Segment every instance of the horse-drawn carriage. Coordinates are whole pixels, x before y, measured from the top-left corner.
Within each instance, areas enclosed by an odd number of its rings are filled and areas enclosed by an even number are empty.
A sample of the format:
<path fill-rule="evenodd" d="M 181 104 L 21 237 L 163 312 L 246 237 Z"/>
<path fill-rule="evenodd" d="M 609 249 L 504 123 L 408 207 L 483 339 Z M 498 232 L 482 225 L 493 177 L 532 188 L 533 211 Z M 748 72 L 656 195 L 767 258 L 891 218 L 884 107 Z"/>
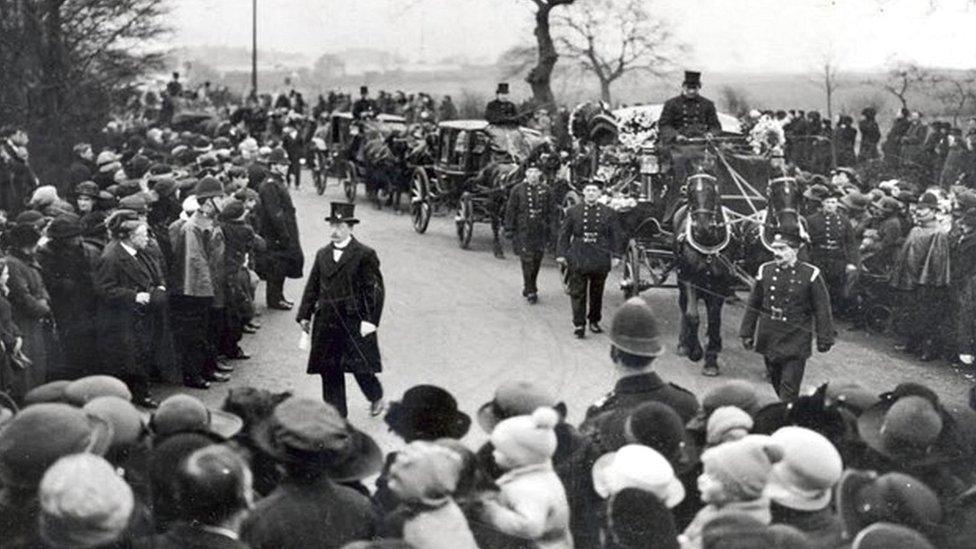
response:
<path fill-rule="evenodd" d="M 412 221 L 415 232 L 424 233 L 435 210 L 454 211 L 459 243 L 462 248 L 469 248 L 475 223 L 491 223 L 497 256 L 501 250 L 499 235 L 502 213 L 511 188 L 521 177 L 523 163 L 535 149 L 546 142 L 544 137 L 533 129 L 509 125 L 493 125 L 483 120 L 455 120 L 442 122 L 438 126 L 431 154 L 434 161 L 429 165 L 416 166 L 412 173 L 411 188 Z"/>

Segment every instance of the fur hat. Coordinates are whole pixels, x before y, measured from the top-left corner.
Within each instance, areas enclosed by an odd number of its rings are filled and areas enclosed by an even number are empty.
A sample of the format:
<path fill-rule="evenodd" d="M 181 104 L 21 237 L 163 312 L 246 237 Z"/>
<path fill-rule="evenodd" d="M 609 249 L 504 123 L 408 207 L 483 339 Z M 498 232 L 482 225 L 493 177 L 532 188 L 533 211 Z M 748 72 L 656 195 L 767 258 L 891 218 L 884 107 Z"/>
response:
<path fill-rule="evenodd" d="M 685 497 L 685 490 L 667 459 L 655 450 L 642 445 L 633 444 L 627 445 L 612 453 L 605 454 L 596 460 L 592 469 L 593 487 L 601 497 L 606 498 L 620 492 L 626 488 L 637 488 L 651 492 L 671 509 L 679 504 Z"/>
<path fill-rule="evenodd" d="M 707 450 L 702 454 L 701 459 L 704 466 L 704 472 L 724 486 L 725 491 L 742 500 L 752 500 L 761 497 L 765 489 L 774 464 L 779 462 L 783 457 L 783 449 L 766 436 L 758 435 L 749 435 L 737 441 L 728 442 Z"/>
<path fill-rule="evenodd" d="M 389 470 L 389 487 L 403 501 L 411 503 L 423 503 L 429 505 L 435 505 L 454 494 L 458 484 L 463 463 L 461 456 L 447 447 L 424 441 L 414 441 L 397 454 Z"/>
<path fill-rule="evenodd" d="M 774 465 L 765 493 L 773 501 L 787 508 L 805 511 L 814 511 L 823 509 L 830 503 L 833 486 L 839 481 L 843 468 L 842 459 L 837 449 L 824 436 L 803 427 L 787 426 L 776 431 L 771 437 L 784 451 L 783 459 Z"/>
<path fill-rule="evenodd" d="M 706 440 L 708 446 L 716 446 L 723 443 L 743 438 L 749 433 L 753 426 L 753 419 L 748 413 L 734 406 L 723 406 L 714 410 L 707 421 Z"/>
<path fill-rule="evenodd" d="M 555 452 L 557 445 L 557 440 L 554 430 L 559 421 L 559 417 L 554 409 L 547 407 L 540 407 L 529 415 L 516 416 L 501 421 L 491 433 L 491 441 L 496 450 L 503 453 L 520 466 L 545 462 L 551 459 Z"/>
<path fill-rule="evenodd" d="M 656 549 L 679 549 L 679 544 L 677 540 L 678 534 L 672 513 L 653 493 L 635 488 L 626 488 L 611 496 L 607 505 L 607 524 L 605 530 L 614 543 L 613 547 L 652 547 Z"/>
<path fill-rule="evenodd" d="M 51 547 L 93 547 L 107 545 L 119 538 L 126 529 L 135 504 L 134 496 L 130 487 L 116 472 L 112 465 L 103 458 L 89 454 L 77 454 L 63 457 L 54 463 L 45 473 L 39 485 L 38 496 L 40 510 L 39 525 L 40 537 Z"/>

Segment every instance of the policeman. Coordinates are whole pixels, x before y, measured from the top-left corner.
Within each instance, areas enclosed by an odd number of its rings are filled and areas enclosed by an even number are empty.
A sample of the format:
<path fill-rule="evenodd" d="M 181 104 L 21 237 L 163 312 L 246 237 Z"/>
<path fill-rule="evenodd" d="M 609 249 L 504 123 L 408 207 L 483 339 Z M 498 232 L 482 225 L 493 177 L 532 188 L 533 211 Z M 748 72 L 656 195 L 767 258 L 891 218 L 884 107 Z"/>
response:
<path fill-rule="evenodd" d="M 370 116 L 376 114 L 376 105 L 374 101 L 369 98 L 369 91 L 367 86 L 360 86 L 360 98 L 355 101 L 352 108 L 352 116 L 357 119 Z"/>
<path fill-rule="evenodd" d="M 654 401 L 670 406 L 687 423 L 699 412 L 699 403 L 693 393 L 674 384 L 665 382 L 653 369 L 653 361 L 664 352 L 656 320 L 649 305 L 641 297 L 633 297 L 624 303 L 614 315 L 610 329 L 611 353 L 615 372 L 618 379 L 613 390 L 587 410 L 585 418 L 580 427 L 581 433 L 591 438 L 605 439 L 607 434 L 619 427 L 632 410 L 644 403 Z"/>
<path fill-rule="evenodd" d="M 818 352 L 826 352 L 833 346 L 835 334 L 827 289 L 820 271 L 816 266 L 796 259 L 801 242 L 800 234 L 785 231 L 776 234 L 771 244 L 776 260 L 761 265 L 754 288 L 751 293 L 739 333 L 745 348 L 752 349 L 763 355 L 770 381 L 781 400 L 790 402 L 798 396 L 806 363 L 811 353 L 811 346 L 814 329 L 816 330 Z"/>
<path fill-rule="evenodd" d="M 554 207 L 549 186 L 543 183 L 540 158 L 536 157 L 527 162 L 524 181 L 514 186 L 507 201 L 505 220 L 506 236 L 513 239 L 513 250 L 520 257 L 523 277 L 523 295 L 530 304 L 535 304 L 538 299 L 537 278 L 546 246 L 550 223 Z"/>
<path fill-rule="evenodd" d="M 848 217 L 838 210 L 839 202 L 837 194 L 832 192 L 824 196 L 819 210 L 806 217 L 808 233 L 810 237 L 811 262 L 821 270 L 831 298 L 831 302 L 836 311 L 844 306 L 846 279 L 856 273 L 860 264 L 859 243 L 854 235 L 854 230 Z"/>
<path fill-rule="evenodd" d="M 485 110 L 485 120 L 491 124 L 513 124 L 517 123 L 518 113 L 515 104 L 508 100 L 509 88 L 508 83 L 498 83 L 496 91 L 496 98 L 488 103 Z"/>
<path fill-rule="evenodd" d="M 701 72 L 686 71 L 681 95 L 668 100 L 663 107 L 658 123 L 662 148 L 670 149 L 676 182 L 683 182 L 693 171 L 693 163 L 704 156 L 704 146 L 685 144 L 689 138 L 698 138 L 709 137 L 722 131 L 714 103 L 700 95 L 701 83 Z"/>
<path fill-rule="evenodd" d="M 599 323 L 602 317 L 602 302 L 605 282 L 610 269 L 619 265 L 622 245 L 621 231 L 615 212 L 610 208 L 598 202 L 603 184 L 598 180 L 592 179 L 585 182 L 583 189 L 584 201 L 568 209 L 560 230 L 557 245 L 557 262 L 567 267 L 569 272 L 568 288 L 571 299 L 575 337 L 583 339 L 588 320 L 591 333 L 603 333 Z"/>

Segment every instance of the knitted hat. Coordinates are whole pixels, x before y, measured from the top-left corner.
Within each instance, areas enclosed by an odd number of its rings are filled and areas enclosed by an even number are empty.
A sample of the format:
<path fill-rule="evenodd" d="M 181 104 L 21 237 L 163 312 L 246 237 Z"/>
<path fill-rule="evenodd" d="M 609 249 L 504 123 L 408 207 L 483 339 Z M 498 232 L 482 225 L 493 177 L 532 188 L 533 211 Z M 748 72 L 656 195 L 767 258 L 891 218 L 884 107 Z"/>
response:
<path fill-rule="evenodd" d="M 129 401 L 116 396 L 101 396 L 93 399 L 83 406 L 83 410 L 108 422 L 113 428 L 112 447 L 117 448 L 131 446 L 140 440 L 145 431 L 145 426 L 143 417 L 133 404 Z"/>
<path fill-rule="evenodd" d="M 674 507 L 684 499 L 685 495 L 684 487 L 676 477 L 673 469 L 669 462 L 658 452 L 645 446 L 632 444 L 623 447 L 615 452 L 606 454 L 597 459 L 592 468 L 592 473 L 594 489 L 601 497 L 606 498 L 615 494 L 626 488 L 637 488 L 651 492 L 670 508 Z"/>
<path fill-rule="evenodd" d="M 405 502 L 420 502 L 428 504 L 435 504 L 452 495 L 457 487 L 463 463 L 461 457 L 454 451 L 444 446 L 424 441 L 414 441 L 398 453 L 389 471 L 389 488 Z"/>
<path fill-rule="evenodd" d="M 545 387 L 528 381 L 504 381 L 496 390 L 493 399 L 480 407 L 477 413 L 477 420 L 479 424 L 486 433 L 491 433 L 500 421 L 508 418 L 523 415 L 529 415 L 539 407 L 557 407 L 556 397 Z"/>
<path fill-rule="evenodd" d="M 702 525 L 701 538 L 701 548 L 706 549 L 752 549 L 770 547 L 774 539 L 769 531 L 768 526 L 752 515 L 741 511 L 721 511 L 710 518 Z"/>
<path fill-rule="evenodd" d="M 910 528 L 901 525 L 889 523 L 876 523 L 860 531 L 852 542 L 851 549 L 934 549 L 934 545 L 927 540 L 922 534 Z"/>
<path fill-rule="evenodd" d="M 753 419 L 748 413 L 734 406 L 722 406 L 713 411 L 707 422 L 706 437 L 707 446 L 715 446 L 727 442 L 740 439 L 746 436 L 753 426 Z"/>
<path fill-rule="evenodd" d="M 751 500 L 761 497 L 768 481 L 773 465 L 783 458 L 783 450 L 768 437 L 760 435 L 749 435 L 737 441 L 728 442 L 707 450 L 702 454 L 701 459 L 704 466 L 704 472 L 723 485 L 725 491 L 742 500 Z"/>
<path fill-rule="evenodd" d="M 132 399 L 132 395 L 126 384 L 117 378 L 105 375 L 95 375 L 84 377 L 70 383 L 64 388 L 64 397 L 67 403 L 80 407 L 93 399 L 102 396 L 115 396 L 128 401 Z"/>
<path fill-rule="evenodd" d="M 653 493 L 635 488 L 626 488 L 610 497 L 607 507 L 607 534 L 615 543 L 614 547 L 651 547 L 657 549 L 679 549 L 679 544 L 677 540 L 678 535 L 671 511 Z"/>
<path fill-rule="evenodd" d="M 784 507 L 805 511 L 813 511 L 825 508 L 830 502 L 833 486 L 839 481 L 843 468 L 842 459 L 837 449 L 823 436 L 811 430 L 800 427 L 788 426 L 778 430 L 770 437 L 783 448 L 784 458 L 773 466 L 766 492 L 767 497 Z"/>
<path fill-rule="evenodd" d="M 658 357 L 664 352 L 664 348 L 660 341 L 660 334 L 656 319 L 651 308 L 644 299 L 637 297 L 631 297 L 615 313 L 611 322 L 610 337 L 611 343 L 620 350 L 633 355 L 648 357 Z"/>
<path fill-rule="evenodd" d="M 106 545 L 118 539 L 126 529 L 134 507 L 134 497 L 131 488 L 115 471 L 111 464 L 101 457 L 88 454 L 76 454 L 61 458 L 46 471 L 40 483 L 38 497 L 40 509 L 39 530 L 41 538 L 51 547 L 65 547 L 80 548 Z"/>
<path fill-rule="evenodd" d="M 501 421 L 491 433 L 491 441 L 496 450 L 503 453 L 519 465 L 528 465 L 544 462 L 551 459 L 555 452 L 557 445 L 557 440 L 554 430 L 559 420 L 559 416 L 552 408 L 540 407 L 529 415 L 516 416 Z"/>

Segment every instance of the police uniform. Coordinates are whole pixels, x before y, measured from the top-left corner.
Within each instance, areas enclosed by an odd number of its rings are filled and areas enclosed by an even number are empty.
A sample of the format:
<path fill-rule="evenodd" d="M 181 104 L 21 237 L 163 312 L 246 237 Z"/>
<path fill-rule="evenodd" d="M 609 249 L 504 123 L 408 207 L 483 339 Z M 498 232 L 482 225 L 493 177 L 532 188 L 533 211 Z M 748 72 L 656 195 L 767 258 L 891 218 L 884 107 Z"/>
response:
<path fill-rule="evenodd" d="M 624 421 L 630 412 L 646 402 L 659 402 L 673 408 L 685 424 L 696 416 L 700 408 L 698 400 L 693 393 L 675 384 L 666 382 L 655 372 L 642 374 L 624 377 L 618 380 L 613 390 L 587 409 L 585 418 L 580 427 L 580 432 L 598 443 L 606 438 L 612 431 L 619 430 L 618 422 Z"/>
<path fill-rule="evenodd" d="M 588 204 L 584 202 L 574 206 L 568 210 L 559 234 L 557 245 L 557 256 L 567 259 L 569 271 L 569 290 L 573 313 L 573 323 L 577 330 L 585 326 L 587 321 L 593 324 L 599 323 L 602 317 L 602 303 L 605 280 L 611 268 L 612 257 L 620 254 L 622 241 L 620 228 L 615 211 L 600 203 Z"/>
<path fill-rule="evenodd" d="M 740 337 L 753 340 L 755 351 L 763 355 L 774 388 L 781 400 L 788 401 L 795 399 L 799 393 L 806 362 L 810 355 L 814 327 L 816 331 L 819 350 L 826 351 L 833 345 L 835 335 L 828 293 L 820 269 L 806 262 L 798 261 L 791 266 L 781 266 L 774 262 L 765 263 L 760 267 L 755 285 L 750 295 L 740 330 Z"/>
<path fill-rule="evenodd" d="M 486 105 L 485 114 L 485 120 L 491 124 L 512 124 L 517 122 L 518 112 L 515 104 L 508 100 L 496 99 L 491 101 Z"/>
<path fill-rule="evenodd" d="M 665 101 L 658 123 L 662 148 L 670 150 L 675 180 L 682 183 L 693 172 L 694 164 L 704 158 L 704 146 L 698 144 L 692 145 L 674 144 L 678 136 L 690 138 L 700 138 L 709 133 L 716 134 L 721 133 L 721 126 L 714 103 L 699 95 L 688 97 L 683 94 Z M 700 73 L 686 71 L 684 85 L 701 86 Z"/>
<path fill-rule="evenodd" d="M 847 216 L 839 212 L 830 213 L 823 211 L 817 211 L 806 218 L 811 250 L 811 262 L 821 269 L 833 306 L 838 307 L 841 303 L 846 280 L 846 268 L 848 264 L 859 265 L 860 261 L 858 241 L 854 238 L 854 230 Z"/>
<path fill-rule="evenodd" d="M 513 250 L 521 259 L 523 278 L 523 297 L 535 296 L 538 292 L 536 282 L 547 243 L 550 222 L 552 218 L 553 204 L 549 186 L 541 181 L 533 185 L 523 181 L 513 187 L 506 206 L 505 225 L 507 234 L 513 238 Z"/>

